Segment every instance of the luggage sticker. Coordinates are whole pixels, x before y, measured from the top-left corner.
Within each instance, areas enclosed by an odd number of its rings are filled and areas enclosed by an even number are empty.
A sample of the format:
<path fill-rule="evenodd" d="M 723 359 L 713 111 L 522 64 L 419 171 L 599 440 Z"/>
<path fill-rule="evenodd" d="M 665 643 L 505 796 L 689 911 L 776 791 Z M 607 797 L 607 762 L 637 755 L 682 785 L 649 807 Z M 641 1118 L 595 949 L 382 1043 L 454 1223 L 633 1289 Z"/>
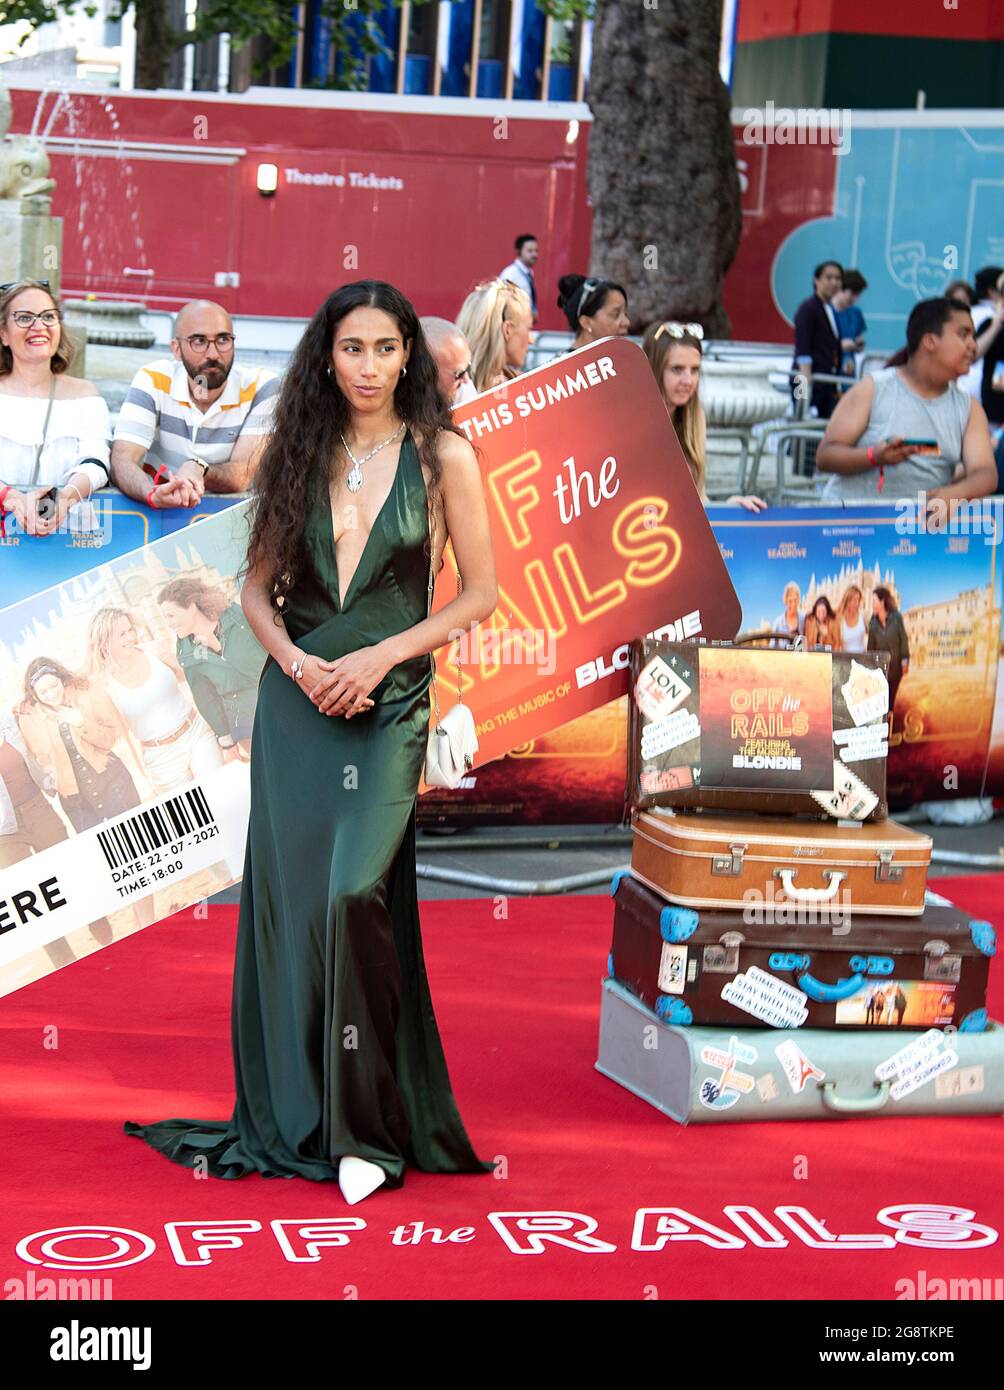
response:
<path fill-rule="evenodd" d="M 948 954 L 938 957 L 927 954 L 925 958 L 924 974 L 925 980 L 930 980 L 948 983 L 959 983 L 961 979 L 962 956 L 958 954 Z"/>
<path fill-rule="evenodd" d="M 688 947 L 663 942 L 658 978 L 658 987 L 660 992 L 668 994 L 682 994 L 685 989 Z"/>
<path fill-rule="evenodd" d="M 753 965 L 744 974 L 738 974 L 723 986 L 720 998 L 773 1027 L 799 1027 L 807 1020 L 806 994 L 788 983 Z"/>
<path fill-rule="evenodd" d="M 646 725 L 643 729 L 641 740 L 641 756 L 646 761 L 658 757 L 663 753 L 691 741 L 699 736 L 701 730 L 700 721 L 697 715 L 686 709 L 678 709 L 666 716 Z"/>
<path fill-rule="evenodd" d="M 723 973 L 733 975 L 738 971 L 739 963 L 739 946 L 726 946 L 713 943 L 703 946 L 703 970 L 708 973 Z"/>
<path fill-rule="evenodd" d="M 970 1067 L 953 1069 L 937 1076 L 935 1080 L 935 1094 L 938 1099 L 943 1099 L 976 1094 L 983 1092 L 985 1086 L 984 1067 L 981 1063 Z"/>
<path fill-rule="evenodd" d="M 888 1081 L 894 1078 L 890 1093 L 893 1100 L 900 1100 L 956 1066 L 959 1060 L 958 1055 L 948 1044 L 949 1040 L 943 1032 L 937 1029 L 930 1029 L 919 1038 L 903 1047 L 874 1069 L 877 1081 Z"/>
<path fill-rule="evenodd" d="M 766 1073 L 755 1080 L 756 1088 L 762 1102 L 767 1103 L 777 1098 L 780 1093 L 772 1073 Z"/>
<path fill-rule="evenodd" d="M 687 764 L 667 769 L 643 769 L 639 774 L 639 785 L 642 792 L 649 794 L 664 791 L 686 790 L 694 785 L 695 780 L 699 780 L 699 768 L 696 778 L 693 769 Z"/>
<path fill-rule="evenodd" d="M 837 819 L 864 820 L 878 804 L 879 798 L 855 773 L 838 761 L 833 761 L 833 790 L 813 790 L 810 795 L 824 811 Z"/>
<path fill-rule="evenodd" d="M 852 659 L 850 677 L 840 688 L 850 715 L 856 726 L 868 724 L 887 715 L 889 706 L 889 691 L 888 680 L 882 671 L 869 668 Z"/>
<path fill-rule="evenodd" d="M 929 1028 L 950 1024 L 955 1016 L 955 984 L 942 982 L 871 978 L 863 982 L 862 988 L 852 996 L 837 1002 L 834 1022 L 838 1026 Z"/>
<path fill-rule="evenodd" d="M 674 655 L 668 664 L 661 656 L 656 656 L 641 670 L 634 689 L 634 699 L 648 720 L 653 722 L 660 721 L 682 704 L 693 691 L 686 678 L 691 676 L 689 669 Z"/>
<path fill-rule="evenodd" d="M 851 728 L 834 730 L 833 737 L 834 741 L 839 747 L 840 759 L 845 763 L 850 763 L 887 758 L 889 727 L 887 721 L 881 721 Z"/>
<path fill-rule="evenodd" d="M 699 1091 L 700 1104 L 712 1110 L 725 1110 L 736 1104 L 742 1095 L 750 1093 L 755 1084 L 752 1076 L 735 1068 L 738 1061 L 748 1065 L 757 1061 L 757 1048 L 739 1042 L 737 1036 L 731 1036 L 727 1050 L 708 1046 L 703 1047 L 700 1055 L 703 1062 L 720 1070 L 719 1077 L 707 1077 L 701 1084 Z"/>
<path fill-rule="evenodd" d="M 702 766 L 704 785 L 716 788 L 808 791 L 828 781 L 833 763 L 832 726 L 832 661 L 829 653 L 799 654 L 797 664 L 777 662 L 777 652 L 722 647 L 701 649 L 699 698 L 702 733 Z"/>
<path fill-rule="evenodd" d="M 815 1065 L 793 1041 L 787 1040 L 775 1047 L 774 1051 L 784 1071 L 793 1093 L 797 1094 L 803 1091 L 810 1077 L 822 1082 L 826 1074 L 824 1070 Z"/>

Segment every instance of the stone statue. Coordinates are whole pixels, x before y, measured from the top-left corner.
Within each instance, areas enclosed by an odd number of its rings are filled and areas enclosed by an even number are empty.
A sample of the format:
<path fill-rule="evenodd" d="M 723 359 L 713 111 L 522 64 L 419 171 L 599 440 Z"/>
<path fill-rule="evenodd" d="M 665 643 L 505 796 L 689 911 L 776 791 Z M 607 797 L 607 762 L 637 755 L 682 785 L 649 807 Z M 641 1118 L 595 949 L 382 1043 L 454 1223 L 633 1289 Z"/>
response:
<path fill-rule="evenodd" d="M 7 138 L 12 119 L 12 110 L 9 92 L 0 86 L 0 201 L 25 202 L 23 210 L 34 215 L 49 215 L 51 208 L 51 197 L 56 183 L 49 175 L 49 158 L 42 143 L 30 136 L 17 135 Z"/>

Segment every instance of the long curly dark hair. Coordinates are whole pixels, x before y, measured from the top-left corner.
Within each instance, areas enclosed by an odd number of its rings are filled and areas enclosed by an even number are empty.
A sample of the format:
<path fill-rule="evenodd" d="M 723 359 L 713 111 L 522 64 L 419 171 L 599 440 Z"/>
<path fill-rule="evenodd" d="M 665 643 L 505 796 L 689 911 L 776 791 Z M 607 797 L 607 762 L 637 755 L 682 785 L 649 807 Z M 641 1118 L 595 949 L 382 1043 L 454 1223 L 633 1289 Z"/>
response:
<path fill-rule="evenodd" d="M 337 327 L 350 312 L 366 306 L 381 309 L 396 321 L 405 345 L 412 344 L 406 371 L 395 388 L 394 405 L 411 432 L 419 436 L 418 454 L 431 473 L 430 507 L 435 501 L 441 474 L 436 445 L 437 434 L 444 430 L 458 433 L 438 384 L 438 373 L 413 306 L 399 290 L 385 281 L 365 280 L 343 285 L 326 299 L 307 326 L 283 379 L 277 401 L 272 432 L 256 472 L 246 568 L 259 568 L 270 577 L 270 603 L 279 614 L 282 600 L 304 574 L 316 573 L 306 543 L 306 523 L 311 507 L 328 501 L 328 487 L 340 435 L 348 430 L 351 409 L 333 374 L 328 374 Z"/>

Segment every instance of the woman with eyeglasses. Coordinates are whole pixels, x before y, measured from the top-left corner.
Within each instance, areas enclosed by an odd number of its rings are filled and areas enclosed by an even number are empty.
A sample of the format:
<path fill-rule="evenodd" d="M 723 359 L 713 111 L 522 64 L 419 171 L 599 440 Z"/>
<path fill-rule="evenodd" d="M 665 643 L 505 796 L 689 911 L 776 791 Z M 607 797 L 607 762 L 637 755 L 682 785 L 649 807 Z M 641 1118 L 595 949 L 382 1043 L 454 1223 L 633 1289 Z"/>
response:
<path fill-rule="evenodd" d="M 0 533 L 6 538 L 8 517 L 28 534 L 42 536 L 52 534 L 62 526 L 68 514 L 109 481 L 110 418 L 106 404 L 92 383 L 68 375 L 75 348 L 64 330 L 61 306 L 51 293 L 48 280 L 23 279 L 0 287 Z M 81 529 L 95 529 L 93 510 L 88 506 L 71 515 L 70 524 Z"/>
<path fill-rule="evenodd" d="M 564 313 L 575 338 L 571 351 L 584 347 L 601 338 L 611 336 L 628 336 L 630 329 L 626 292 L 621 285 L 600 277 L 588 278 L 574 273 L 560 277 L 557 305 Z"/>
<path fill-rule="evenodd" d="M 470 376 L 478 393 L 501 385 L 519 375 L 524 366 L 529 346 L 533 317 L 530 300 L 525 291 L 511 282 L 496 280 L 478 285 L 466 298 L 457 319 L 457 326 L 465 337 L 470 349 Z"/>
<path fill-rule="evenodd" d="M 703 328 L 700 324 L 668 321 L 650 325 L 643 340 L 643 346 L 702 502 L 709 504 L 705 486 L 707 434 L 706 418 L 698 393 L 703 352 Z M 726 500 L 730 504 L 735 504 L 754 512 L 766 509 L 766 503 L 758 497 L 734 495 Z"/>

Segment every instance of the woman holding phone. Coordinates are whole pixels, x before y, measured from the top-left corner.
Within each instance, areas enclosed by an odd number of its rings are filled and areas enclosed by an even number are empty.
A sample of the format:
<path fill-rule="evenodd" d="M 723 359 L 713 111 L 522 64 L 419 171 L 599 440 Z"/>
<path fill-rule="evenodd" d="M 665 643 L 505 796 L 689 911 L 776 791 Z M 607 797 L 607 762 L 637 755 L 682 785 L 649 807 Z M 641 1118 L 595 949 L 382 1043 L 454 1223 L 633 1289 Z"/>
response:
<path fill-rule="evenodd" d="M 61 306 L 51 293 L 47 280 L 23 279 L 0 287 L 0 532 L 6 533 L 6 517 L 11 516 L 26 533 L 41 536 L 58 530 L 74 506 L 73 521 L 81 529 L 96 529 L 92 508 L 78 506 L 109 481 L 110 416 L 105 402 L 91 382 L 68 375 L 75 349 L 64 331 Z"/>
<path fill-rule="evenodd" d="M 951 501 L 978 498 L 995 491 L 997 477 L 986 414 L 956 383 L 971 367 L 976 351 L 972 317 L 962 302 L 937 298 L 919 302 L 910 314 L 907 327 L 907 356 L 902 366 L 890 366 L 859 382 L 839 401 L 818 449 L 816 463 L 819 472 L 832 474 L 823 495 L 827 501 L 895 501 L 903 498 Z"/>

